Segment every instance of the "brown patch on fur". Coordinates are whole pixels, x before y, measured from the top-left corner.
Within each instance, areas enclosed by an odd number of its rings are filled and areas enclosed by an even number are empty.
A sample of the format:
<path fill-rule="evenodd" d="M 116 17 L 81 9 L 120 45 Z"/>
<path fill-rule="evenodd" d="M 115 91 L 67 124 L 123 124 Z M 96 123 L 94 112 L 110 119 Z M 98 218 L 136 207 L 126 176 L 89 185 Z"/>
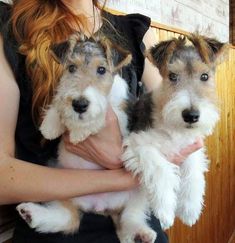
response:
<path fill-rule="evenodd" d="M 63 232 L 67 234 L 73 233 L 79 228 L 80 222 L 80 215 L 79 211 L 77 207 L 73 205 L 71 201 L 60 201 L 60 202 L 63 206 L 65 208 L 70 211 L 71 215 L 71 220 L 67 227 L 67 229 Z"/>
<path fill-rule="evenodd" d="M 112 44 L 107 38 L 104 38 L 100 40 L 101 45 L 104 47 L 107 60 L 109 66 L 112 71 L 113 68 L 112 53 L 112 52 L 111 48 Z"/>
<path fill-rule="evenodd" d="M 198 34 L 191 34 L 186 37 L 193 43 L 193 44 L 198 51 L 203 61 L 208 64 L 215 62 L 217 62 L 218 57 L 221 57 L 223 53 L 225 56 L 228 49 L 229 45 L 225 43 L 219 42 L 218 40 L 211 38 L 206 37 Z"/>
<path fill-rule="evenodd" d="M 120 109 L 124 111 L 127 110 L 128 104 L 128 102 L 126 101 L 125 101 L 121 102 L 121 104 L 119 106 Z"/>
<path fill-rule="evenodd" d="M 203 61 L 204 62 L 208 64 L 210 63 L 210 57 L 212 54 L 207 43 L 203 37 L 197 34 L 192 34 L 188 36 L 188 38 L 193 44 L 198 51 Z"/>
<path fill-rule="evenodd" d="M 122 67 L 126 66 L 130 63 L 132 59 L 132 55 L 130 54 L 128 54 L 118 65 L 114 68 L 113 73 L 117 73 Z"/>
<path fill-rule="evenodd" d="M 163 41 L 146 51 L 145 55 L 149 60 L 152 63 L 159 69 L 161 75 L 164 77 L 167 75 L 167 64 L 173 53 L 175 49 L 185 45 L 186 41 L 186 38 L 181 36 L 177 39 L 178 38 L 171 38 L 173 39 L 167 41 Z"/>
<path fill-rule="evenodd" d="M 109 66 L 112 68 L 112 72 L 115 73 L 117 73 L 123 66 L 127 66 L 131 61 L 132 60 L 132 56 L 129 51 L 126 50 L 121 47 L 120 46 L 113 43 L 109 40 L 107 38 L 103 38 L 105 39 L 101 40 L 101 44 L 105 47 L 106 51 L 106 55 L 108 62 Z M 123 58 L 115 67 L 113 66 L 112 55 L 112 48 L 119 52 L 122 56 Z"/>

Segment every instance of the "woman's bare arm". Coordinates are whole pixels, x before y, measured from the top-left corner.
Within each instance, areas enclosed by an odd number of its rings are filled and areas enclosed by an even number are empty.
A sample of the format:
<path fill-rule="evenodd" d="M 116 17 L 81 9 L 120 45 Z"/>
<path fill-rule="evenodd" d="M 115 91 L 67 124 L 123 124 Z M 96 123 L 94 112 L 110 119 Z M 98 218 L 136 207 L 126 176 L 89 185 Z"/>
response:
<path fill-rule="evenodd" d="M 142 79 L 148 91 L 150 91 L 156 88 L 158 88 L 162 81 L 162 78 L 157 68 L 146 58 L 145 57 L 144 73 L 143 71 Z M 145 45 L 146 50 L 147 50 L 151 47 L 157 44 L 156 39 L 154 32 L 151 27 L 150 27 L 148 31 L 146 33 L 143 39 L 143 41 Z"/>
<path fill-rule="evenodd" d="M 58 199 L 63 199 L 86 194 L 110 191 L 126 190 L 133 187 L 137 184 L 130 174 L 121 169 L 119 170 L 106 170 L 98 171 L 72 170 L 49 168 L 18 160 L 14 158 L 15 150 L 15 130 L 18 113 L 19 101 L 20 96 L 18 87 L 14 79 L 14 77 L 4 55 L 2 39 L 0 35 L 0 71 L 1 75 L 0 80 L 1 89 L 0 90 L 0 97 L 1 101 L 0 106 L 0 185 L 0 204 L 5 204 L 26 201 L 48 201 Z"/>

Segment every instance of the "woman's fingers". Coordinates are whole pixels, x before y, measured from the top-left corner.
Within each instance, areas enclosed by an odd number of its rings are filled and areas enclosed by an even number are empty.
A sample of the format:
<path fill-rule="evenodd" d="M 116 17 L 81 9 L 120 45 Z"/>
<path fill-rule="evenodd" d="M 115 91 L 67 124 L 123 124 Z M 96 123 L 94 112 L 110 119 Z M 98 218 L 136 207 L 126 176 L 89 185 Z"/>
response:
<path fill-rule="evenodd" d="M 173 163 L 177 165 L 181 165 L 181 164 L 189 155 L 203 147 L 203 140 L 200 138 L 198 138 L 193 144 L 189 145 L 186 147 L 180 150 L 181 151 L 177 154 L 170 155 L 168 159 Z"/>
<path fill-rule="evenodd" d="M 122 138 L 117 117 L 111 107 L 109 105 L 106 117 L 106 125 L 98 134 L 90 136 L 82 142 L 75 145 L 69 142 L 69 134 L 67 131 L 63 136 L 65 147 L 69 152 L 74 153 L 83 158 L 90 161 L 97 163 L 106 168 L 112 169 L 116 169 L 122 167 L 122 162 L 120 158 L 122 153 Z"/>

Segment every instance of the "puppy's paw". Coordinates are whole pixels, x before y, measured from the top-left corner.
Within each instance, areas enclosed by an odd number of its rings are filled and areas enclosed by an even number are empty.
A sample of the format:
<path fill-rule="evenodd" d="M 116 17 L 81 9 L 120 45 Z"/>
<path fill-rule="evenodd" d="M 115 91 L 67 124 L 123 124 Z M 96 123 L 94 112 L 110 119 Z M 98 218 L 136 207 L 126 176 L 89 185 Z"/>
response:
<path fill-rule="evenodd" d="M 139 230 L 138 234 L 137 232 L 134 238 L 134 242 L 137 243 L 154 243 L 157 237 L 157 236 L 156 232 L 150 229 L 141 229 L 142 230 Z"/>
<path fill-rule="evenodd" d="M 141 229 L 138 225 L 134 230 L 130 228 L 129 230 L 125 229 L 125 232 L 121 231 L 119 231 L 117 232 L 119 239 L 121 243 L 154 243 L 157 237 L 157 235 L 155 231 L 148 227 L 142 226 L 141 225 Z"/>
<path fill-rule="evenodd" d="M 200 217 L 202 209 L 202 205 L 190 204 L 183 204 L 185 205 L 177 209 L 177 215 L 181 220 L 183 223 L 191 227 L 191 226 L 195 224 Z"/>
<path fill-rule="evenodd" d="M 40 206 L 34 203 L 20 203 L 16 208 L 16 209 L 20 215 L 26 222 L 31 228 L 37 228 L 40 224 L 42 215 L 40 211 Z"/>
<path fill-rule="evenodd" d="M 156 215 L 159 220 L 161 224 L 162 229 L 165 230 L 169 229 L 174 223 L 175 214 L 169 210 L 170 211 L 161 209 L 159 211 L 158 209 L 157 215 Z"/>

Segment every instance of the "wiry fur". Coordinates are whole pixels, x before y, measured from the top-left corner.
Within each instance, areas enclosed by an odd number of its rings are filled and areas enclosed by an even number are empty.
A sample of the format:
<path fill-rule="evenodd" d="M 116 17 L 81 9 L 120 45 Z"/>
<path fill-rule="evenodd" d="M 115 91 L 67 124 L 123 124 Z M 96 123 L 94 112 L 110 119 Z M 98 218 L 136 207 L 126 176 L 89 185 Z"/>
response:
<path fill-rule="evenodd" d="M 205 147 L 193 153 L 183 162 L 181 166 L 177 166 L 169 161 L 172 155 L 180 152 L 180 150 L 193 143 L 199 137 L 204 137 L 211 134 L 215 125 L 219 118 L 219 113 L 216 105 L 214 76 L 216 61 L 225 45 L 214 40 L 195 35 L 188 36 L 193 45 L 186 46 L 185 38 L 174 39 L 160 43 L 152 48 L 147 52 L 147 56 L 153 64 L 158 67 L 163 77 L 163 81 L 160 88 L 149 94 L 152 105 L 150 109 L 149 104 L 146 104 L 151 113 L 151 117 L 146 119 L 152 121 L 150 128 L 145 130 L 134 130 L 124 141 L 125 152 L 122 157 L 126 168 L 139 177 L 142 187 L 147 193 L 150 205 L 155 215 L 160 221 L 163 228 L 166 229 L 172 226 L 176 215 L 186 224 L 191 226 L 198 220 L 202 210 L 205 187 L 204 173 L 208 168 L 208 162 L 205 153 Z M 198 122 L 187 122 L 183 116 L 184 110 L 196 111 L 200 116 Z M 206 81 L 201 81 L 201 74 L 207 74 L 210 78 Z M 176 78 L 174 82 L 171 78 L 173 73 Z M 145 106 L 142 110 L 146 110 Z"/>
<path fill-rule="evenodd" d="M 45 138 L 49 139 L 53 139 L 59 136 L 67 129 L 70 134 L 70 141 L 76 143 L 85 139 L 91 134 L 97 133 L 105 124 L 105 116 L 108 103 L 110 103 L 119 120 L 120 128 L 123 136 L 127 136 L 128 132 L 127 127 L 128 120 L 123 105 L 128 98 L 128 88 L 126 82 L 119 76 L 115 74 L 118 70 L 129 63 L 131 59 L 130 54 L 117 47 L 118 52 L 122 52 L 123 58 L 117 65 L 113 65 L 112 60 L 112 48 L 116 48 L 106 39 L 102 39 L 88 40 L 75 35 L 69 41 L 53 47 L 53 54 L 57 60 L 63 64 L 65 68 L 51 105 L 45 112 L 45 116 L 41 125 L 40 129 Z M 37 231 L 45 233 L 56 232 L 73 233 L 78 229 L 80 222 L 81 212 L 93 212 L 106 215 L 111 215 L 116 226 L 118 235 L 121 243 L 134 243 L 137 238 L 146 243 L 153 243 L 156 238 L 156 234 L 146 223 L 148 207 L 147 199 L 143 191 L 138 189 L 131 191 L 102 193 L 74 198 L 69 201 L 63 202 L 56 201 L 43 204 L 29 203 L 23 203 L 18 206 L 17 209 L 23 219 L 33 228 Z M 59 145 L 58 158 L 58 166 L 63 168 L 86 169 L 103 169 L 100 165 L 87 161 L 76 155 L 67 151 L 62 140 Z M 81 98 L 89 101 L 88 109 L 82 113 L 75 112 L 72 103 Z M 106 67 L 106 74 L 102 75 L 98 74 L 97 69 L 98 66 Z M 76 72 L 71 73 L 67 70 L 71 64 L 76 65 Z"/>

